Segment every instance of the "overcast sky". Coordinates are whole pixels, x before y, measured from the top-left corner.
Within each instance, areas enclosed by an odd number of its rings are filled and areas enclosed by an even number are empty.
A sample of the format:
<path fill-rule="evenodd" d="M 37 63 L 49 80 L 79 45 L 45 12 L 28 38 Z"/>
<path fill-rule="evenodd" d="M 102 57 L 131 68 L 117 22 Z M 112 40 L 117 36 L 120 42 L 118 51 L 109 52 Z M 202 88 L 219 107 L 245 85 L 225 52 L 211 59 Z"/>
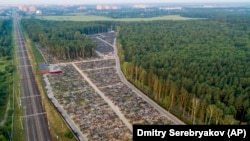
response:
<path fill-rule="evenodd" d="M 191 3 L 203 2 L 207 3 L 220 2 L 250 2 L 250 0 L 0 0 L 0 5 L 3 4 L 105 4 L 110 3 L 108 4 L 125 3 L 175 3 L 179 2 L 184 3 L 188 3 L 193 2 Z"/>

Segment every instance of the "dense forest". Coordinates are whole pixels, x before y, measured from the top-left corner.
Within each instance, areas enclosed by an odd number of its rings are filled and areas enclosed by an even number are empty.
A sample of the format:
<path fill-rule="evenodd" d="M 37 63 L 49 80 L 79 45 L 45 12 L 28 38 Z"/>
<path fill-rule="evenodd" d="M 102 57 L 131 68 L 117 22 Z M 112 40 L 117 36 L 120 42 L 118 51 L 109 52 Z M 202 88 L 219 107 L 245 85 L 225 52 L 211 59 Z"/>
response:
<path fill-rule="evenodd" d="M 93 15 L 109 17 L 114 18 L 147 18 L 164 16 L 169 15 L 179 15 L 183 17 L 194 18 L 210 18 L 208 19 L 217 18 L 225 18 L 233 16 L 237 16 L 244 17 L 249 14 L 249 8 L 240 7 L 236 7 L 234 8 L 230 7 L 220 8 L 222 7 L 216 8 L 201 8 L 195 7 L 197 8 L 187 7 L 172 7 L 176 9 L 172 9 L 171 10 L 171 5 L 169 10 L 168 8 L 167 10 L 168 6 L 166 6 L 167 7 L 166 9 L 157 7 L 147 8 L 137 8 L 139 9 L 133 8 L 127 8 L 116 10 L 95 10 L 87 11 L 88 14 Z"/>
<path fill-rule="evenodd" d="M 21 23 L 27 32 L 29 36 L 34 42 L 38 42 L 44 47 L 45 47 L 48 52 L 52 54 L 59 59 L 65 60 L 70 59 L 75 59 L 79 57 L 83 58 L 84 57 L 90 57 L 94 55 L 94 51 L 97 46 L 88 38 L 87 38 L 86 34 L 92 34 L 102 32 L 106 32 L 110 26 L 110 22 L 92 22 L 86 23 L 66 21 L 65 22 L 55 21 L 49 21 L 33 19 L 22 19 Z"/>
<path fill-rule="evenodd" d="M 3 119 L 6 112 L 7 104 L 9 97 L 12 92 L 12 85 L 13 81 L 12 76 L 15 69 L 14 65 L 12 63 L 13 54 L 12 35 L 12 20 L 8 19 L 4 20 L 0 18 L 0 123 Z M 3 125 L 0 125 L 0 140 L 6 140 L 8 139 L 10 135 L 9 134 L 11 130 L 11 118 L 7 118 L 7 119 Z M 7 116 L 11 116 L 13 111 L 10 109 L 7 114 L 9 115 Z"/>
<path fill-rule="evenodd" d="M 12 24 L 11 26 L 12 21 L 10 20 L 0 20 L 0 57 L 11 57 L 12 53 L 11 40 L 12 42 L 11 29 Z"/>
<path fill-rule="evenodd" d="M 180 10 L 159 10 L 159 8 L 147 8 L 143 9 L 137 8 L 139 9 L 133 8 L 123 8 L 125 9 L 113 10 L 93 10 L 86 12 L 90 15 L 93 15 L 109 17 L 116 19 L 117 18 L 148 18 L 161 16 L 170 15 L 176 15 L 180 14 Z"/>
<path fill-rule="evenodd" d="M 9 84 L 7 80 L 9 76 L 13 71 L 14 70 L 14 66 L 13 65 L 8 63 L 8 61 L 12 59 L 12 49 L 13 51 L 12 42 L 12 38 L 11 34 L 12 30 L 12 21 L 10 20 L 0 20 L 0 110 L 1 115 L 3 115 L 5 112 L 6 104 L 8 96 L 8 90 Z"/>
<path fill-rule="evenodd" d="M 122 70 L 128 79 L 155 101 L 171 112 L 193 124 L 250 124 L 250 35 L 250 17 L 239 17 L 237 18 L 218 18 L 198 20 L 176 21 L 131 22 L 129 23 L 119 23 L 118 47 Z"/>

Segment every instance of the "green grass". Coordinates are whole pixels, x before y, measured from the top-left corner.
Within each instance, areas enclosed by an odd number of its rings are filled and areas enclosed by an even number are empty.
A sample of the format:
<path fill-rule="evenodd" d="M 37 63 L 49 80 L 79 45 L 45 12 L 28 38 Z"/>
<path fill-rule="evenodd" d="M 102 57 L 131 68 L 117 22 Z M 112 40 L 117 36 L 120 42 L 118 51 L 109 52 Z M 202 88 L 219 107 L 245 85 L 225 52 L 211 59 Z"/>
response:
<path fill-rule="evenodd" d="M 34 54 L 36 62 L 38 63 L 42 62 L 46 62 L 45 61 L 43 57 L 37 48 L 33 42 L 31 46 L 32 52 Z"/>
<path fill-rule="evenodd" d="M 0 57 L 0 71 L 4 71 L 5 69 L 6 63 L 6 59 L 5 59 L 2 57 Z"/>
<path fill-rule="evenodd" d="M 146 21 L 163 20 L 189 20 L 194 18 L 190 18 L 182 17 L 178 15 L 170 15 L 158 17 L 146 18 L 119 18 L 117 19 L 101 16 L 88 15 L 82 14 L 76 14 L 78 15 L 73 15 L 55 16 L 37 16 L 38 19 L 50 20 L 65 21 L 122 21 L 126 22 L 135 21 Z"/>

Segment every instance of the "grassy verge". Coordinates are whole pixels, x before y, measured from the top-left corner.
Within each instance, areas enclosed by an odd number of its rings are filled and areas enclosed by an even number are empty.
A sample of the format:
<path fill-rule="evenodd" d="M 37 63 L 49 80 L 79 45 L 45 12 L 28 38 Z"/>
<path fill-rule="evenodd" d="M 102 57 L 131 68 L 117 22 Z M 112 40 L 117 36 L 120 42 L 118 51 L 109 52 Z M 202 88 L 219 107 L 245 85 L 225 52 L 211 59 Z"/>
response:
<path fill-rule="evenodd" d="M 43 82 L 42 77 L 38 70 L 38 64 L 36 63 L 43 62 L 44 60 L 38 49 L 37 49 L 32 41 L 30 41 L 26 33 L 25 35 L 26 42 L 28 53 L 28 55 L 32 66 L 33 74 L 34 72 L 36 82 L 38 86 L 39 91 L 41 94 L 43 105 L 46 112 L 49 123 L 49 127 L 52 139 L 53 140 L 72 141 L 76 140 L 73 135 L 73 134 L 61 116 L 50 101 L 48 97 L 46 95 L 45 87 Z"/>

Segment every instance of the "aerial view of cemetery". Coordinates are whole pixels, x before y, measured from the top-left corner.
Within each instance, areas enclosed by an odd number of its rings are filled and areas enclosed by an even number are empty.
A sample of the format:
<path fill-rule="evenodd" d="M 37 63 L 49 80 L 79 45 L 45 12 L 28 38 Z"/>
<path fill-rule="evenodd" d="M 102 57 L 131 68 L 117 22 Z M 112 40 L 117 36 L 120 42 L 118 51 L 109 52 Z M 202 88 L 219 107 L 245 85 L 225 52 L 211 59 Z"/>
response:
<path fill-rule="evenodd" d="M 74 125 L 81 131 L 84 137 L 90 140 L 100 140 L 104 141 L 119 140 L 132 140 L 132 124 L 157 124 L 161 125 L 166 124 L 175 124 L 171 120 L 157 110 L 141 97 L 133 90 L 125 84 L 123 82 L 118 74 L 116 64 L 116 59 L 113 46 L 115 35 L 114 31 L 100 34 L 89 35 L 90 39 L 97 44 L 96 52 L 99 56 L 86 60 L 78 60 L 70 62 L 61 62 L 50 56 L 41 50 L 44 57 L 52 64 L 60 68 L 60 73 L 51 73 L 43 74 L 46 80 L 46 87 L 51 90 L 47 92 L 49 97 L 58 102 L 69 118 L 73 121 Z"/>

